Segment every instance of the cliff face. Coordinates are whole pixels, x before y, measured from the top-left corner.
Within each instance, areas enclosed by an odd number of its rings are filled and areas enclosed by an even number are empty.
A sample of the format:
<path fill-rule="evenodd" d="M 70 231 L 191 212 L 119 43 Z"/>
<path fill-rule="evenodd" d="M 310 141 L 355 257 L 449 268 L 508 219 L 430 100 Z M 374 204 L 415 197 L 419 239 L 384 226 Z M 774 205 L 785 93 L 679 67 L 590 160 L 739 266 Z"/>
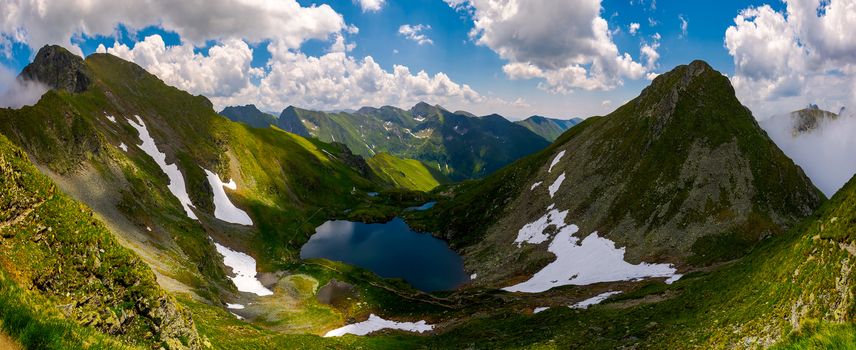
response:
<path fill-rule="evenodd" d="M 85 91 L 91 83 L 91 78 L 82 58 L 59 46 L 46 46 L 39 50 L 33 62 L 29 65 L 21 72 L 20 77 L 24 79 L 38 81 L 45 84 L 54 89 L 65 90 L 74 93 L 79 93 Z"/>

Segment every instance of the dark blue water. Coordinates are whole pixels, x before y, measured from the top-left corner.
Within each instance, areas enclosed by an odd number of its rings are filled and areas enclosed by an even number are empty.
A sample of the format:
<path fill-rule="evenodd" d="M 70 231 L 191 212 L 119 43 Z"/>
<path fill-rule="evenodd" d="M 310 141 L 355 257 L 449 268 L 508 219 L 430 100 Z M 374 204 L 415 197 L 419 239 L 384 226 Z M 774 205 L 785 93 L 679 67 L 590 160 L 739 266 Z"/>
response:
<path fill-rule="evenodd" d="M 337 220 L 327 222 L 317 228 L 316 232 L 301 249 L 301 258 L 323 258 L 346 263 L 368 269 L 385 278 L 402 278 L 417 289 L 425 291 L 452 290 L 468 280 L 463 267 L 462 258 L 449 248 L 445 242 L 430 235 L 412 231 L 400 217 L 389 222 L 380 224 L 369 224 Z"/>
<path fill-rule="evenodd" d="M 408 210 L 423 211 L 428 210 L 434 207 L 436 203 L 435 201 L 431 201 L 424 204 L 420 206 L 407 208 L 404 210 Z"/>

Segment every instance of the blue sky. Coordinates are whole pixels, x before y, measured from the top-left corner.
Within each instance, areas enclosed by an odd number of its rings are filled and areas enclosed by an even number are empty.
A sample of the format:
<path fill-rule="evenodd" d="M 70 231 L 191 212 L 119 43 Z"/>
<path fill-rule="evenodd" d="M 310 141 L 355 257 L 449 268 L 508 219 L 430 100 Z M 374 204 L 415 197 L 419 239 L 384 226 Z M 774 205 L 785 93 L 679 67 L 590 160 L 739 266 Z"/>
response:
<path fill-rule="evenodd" d="M 737 70 L 725 42 L 726 31 L 742 10 L 766 4 L 776 13 L 783 13 L 787 4 L 779 1 L 659 1 L 652 5 L 652 0 L 585 0 L 545 1 L 546 7 L 579 6 L 575 3 L 600 3 L 598 16 L 607 21 L 611 39 L 620 54 L 627 53 L 633 61 L 645 65 L 641 49 L 643 44 L 659 43 L 655 48 L 659 57 L 652 66 L 646 66 L 643 73 L 615 73 L 608 88 L 587 89 L 568 83 L 570 90 L 558 93 L 545 87 L 550 64 L 536 65 L 545 71 L 542 77 L 515 79 L 504 71 L 505 66 L 518 61 L 528 63 L 537 52 L 520 52 L 540 45 L 502 42 L 500 38 L 491 43 L 477 43 L 478 38 L 489 34 L 470 36 L 478 18 L 488 16 L 483 4 L 458 0 L 387 0 L 375 11 L 365 11 L 357 0 L 297 1 L 302 11 L 325 3 L 345 23 L 320 35 L 301 34 L 298 47 L 289 47 L 290 53 L 301 53 L 309 59 L 328 54 L 337 35 L 356 47 L 344 53 L 358 65 L 368 56 L 384 71 L 390 74 L 396 65 L 406 66 L 412 76 L 424 70 L 430 79 L 440 72 L 461 89 L 449 92 L 380 97 L 370 99 L 351 96 L 346 92 L 330 90 L 332 97 L 299 95 L 312 93 L 313 81 L 275 97 L 247 90 L 222 92 L 215 86 L 200 89 L 199 84 L 177 85 L 192 92 L 207 94 L 220 107 L 227 104 L 256 103 L 274 112 L 290 104 L 317 109 L 356 108 L 360 102 L 402 104 L 425 98 L 427 102 L 448 104 L 451 109 L 465 109 L 481 114 L 497 112 L 515 119 L 537 114 L 560 118 L 581 117 L 607 113 L 638 94 L 650 82 L 644 75 L 663 72 L 696 59 L 702 59 L 730 77 L 746 72 Z M 200 34 L 192 44 L 179 34 L 192 26 L 176 15 L 171 18 L 141 17 L 128 24 L 119 16 L 103 23 L 71 27 L 70 44 L 78 46 L 82 55 L 92 54 L 101 45 L 109 49 L 117 42 L 133 52 L 137 43 L 150 35 L 159 35 L 166 47 L 190 45 L 195 53 L 208 57 L 208 49 L 223 44 L 223 33 Z M 257 68 L 263 72 L 235 78 L 238 86 L 258 86 L 276 70 L 293 73 L 294 65 L 274 67 L 271 63 L 280 61 L 282 56 L 275 56 L 267 49 L 270 43 L 285 39 L 274 34 L 246 33 L 239 28 L 228 34 L 244 41 L 252 52 L 252 59 L 243 68 Z M 5 45 L 6 55 L 0 55 L 0 63 L 16 73 L 32 59 L 34 41 L 18 42 L 7 40 Z M 165 65 L 182 59 L 174 57 L 155 64 L 129 52 L 124 58 L 133 59 L 154 73 L 170 71 Z M 420 44 L 399 33 L 402 25 L 421 25 L 426 27 L 420 32 L 432 42 Z M 565 18 L 527 18 L 528 22 L 551 21 L 556 24 L 555 37 L 569 35 Z M 502 57 L 502 49 L 510 49 L 528 59 Z M 465 97 L 464 86 L 468 86 L 478 97 Z M 592 74 L 591 61 L 579 65 Z M 631 33 L 630 23 L 639 23 L 637 33 Z M 450 6 L 454 2 L 469 4 L 469 8 Z M 161 77 L 169 83 L 182 80 L 175 77 Z M 86 23 L 88 13 L 81 13 L 79 22 Z M 387 82 L 389 89 L 408 89 Z M 87 30 L 101 26 L 112 30 Z M 9 37 L 9 28 L 0 28 Z M 358 33 L 346 28 L 358 27 Z M 280 0 L 286 4 L 296 0 Z M 345 58 L 343 66 L 351 64 Z M 334 85 L 344 83 L 335 79 Z"/>

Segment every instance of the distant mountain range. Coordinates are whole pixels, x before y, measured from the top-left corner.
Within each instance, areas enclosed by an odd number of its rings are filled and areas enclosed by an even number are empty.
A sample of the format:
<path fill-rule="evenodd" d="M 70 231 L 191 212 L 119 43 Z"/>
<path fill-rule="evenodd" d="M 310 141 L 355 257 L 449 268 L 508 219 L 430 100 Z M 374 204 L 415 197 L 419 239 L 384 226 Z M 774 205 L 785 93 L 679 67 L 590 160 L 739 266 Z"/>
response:
<path fill-rule="evenodd" d="M 539 116 L 532 116 L 528 118 L 514 123 L 521 125 L 533 132 L 552 142 L 556 140 L 559 136 L 567 130 L 583 121 L 581 118 L 574 118 L 566 120 L 550 118 Z"/>
<path fill-rule="evenodd" d="M 227 107 L 220 114 L 234 121 L 242 122 L 254 127 L 267 127 L 272 125 L 283 130 L 307 137 L 313 137 L 325 142 L 337 142 L 345 144 L 356 154 L 369 158 L 381 153 L 388 153 L 400 157 L 418 160 L 453 180 L 459 180 L 484 177 L 515 160 L 545 148 L 552 139 L 576 122 L 535 117 L 516 123 L 496 114 L 480 117 L 464 111 L 451 112 L 440 106 L 433 106 L 423 102 L 407 110 L 389 106 L 377 108 L 365 107 L 353 112 L 325 112 L 308 110 L 290 106 L 284 109 L 278 117 L 259 111 L 254 105 Z"/>

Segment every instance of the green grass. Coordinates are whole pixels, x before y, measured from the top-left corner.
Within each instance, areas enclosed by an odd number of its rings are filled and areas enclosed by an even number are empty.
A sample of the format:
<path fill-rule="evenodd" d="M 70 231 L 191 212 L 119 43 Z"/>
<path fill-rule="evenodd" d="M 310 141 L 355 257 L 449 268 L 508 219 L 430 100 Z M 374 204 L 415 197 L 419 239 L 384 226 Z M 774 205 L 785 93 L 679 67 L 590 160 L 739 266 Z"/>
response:
<path fill-rule="evenodd" d="M 378 176 L 397 186 L 395 187 L 419 191 L 430 191 L 442 183 L 447 181 L 443 175 L 417 160 L 397 158 L 387 153 L 380 153 L 369 159 L 368 163 Z"/>
<path fill-rule="evenodd" d="M 53 183 L 35 169 L 21 150 L 11 145 L 5 137 L 0 136 L 0 192 L 5 193 L 0 203 L 0 236 L 0 265 L 4 274 L 2 285 L 7 310 L 4 325 L 8 333 L 19 338 L 22 343 L 40 342 L 47 348 L 74 348 L 62 342 L 62 334 L 79 332 L 88 335 L 96 331 L 121 334 L 116 338 L 127 344 L 156 345 L 178 344 L 195 345 L 198 340 L 190 317 L 159 287 L 151 270 L 134 253 L 119 245 L 103 224 L 94 218 L 91 210 L 60 193 Z M 45 310 L 57 309 L 60 305 L 69 305 L 63 314 L 69 321 L 52 321 L 57 317 Z M 88 331 L 77 331 L 71 321 L 88 326 Z M 35 295 L 28 296 L 24 289 L 36 291 Z M 16 298 L 24 303 L 14 308 Z M 43 323 L 40 314 L 46 312 Z"/>
<path fill-rule="evenodd" d="M 802 325 L 800 330 L 792 334 L 784 341 L 776 345 L 771 349 L 780 350 L 790 349 L 799 350 L 819 349 L 842 350 L 852 349 L 856 348 L 856 324 L 851 323 L 845 324 L 835 324 L 820 322 L 813 322 Z"/>

